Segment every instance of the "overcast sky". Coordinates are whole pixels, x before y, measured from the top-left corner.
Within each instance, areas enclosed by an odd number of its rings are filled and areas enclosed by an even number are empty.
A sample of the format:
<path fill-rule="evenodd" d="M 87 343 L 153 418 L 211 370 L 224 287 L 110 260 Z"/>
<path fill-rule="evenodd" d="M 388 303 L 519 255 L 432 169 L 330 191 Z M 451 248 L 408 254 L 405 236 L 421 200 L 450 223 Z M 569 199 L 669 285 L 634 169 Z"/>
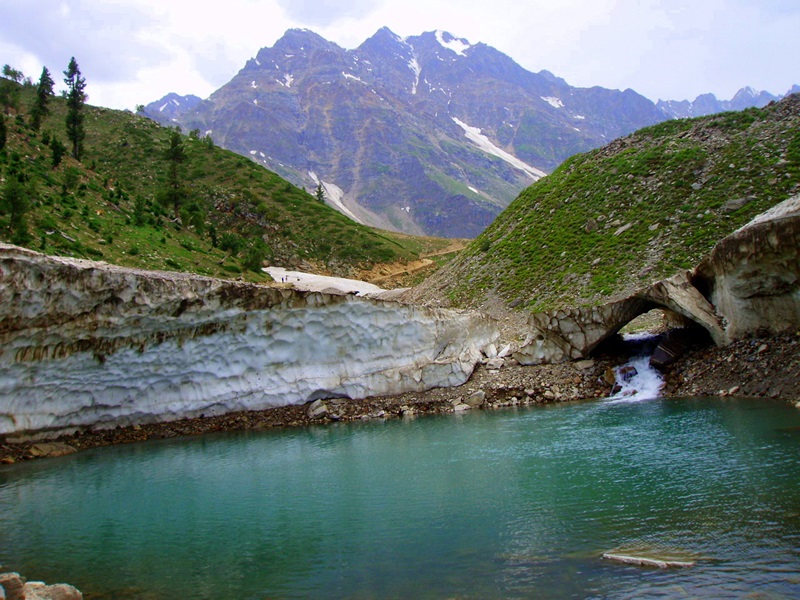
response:
<path fill-rule="evenodd" d="M 726 100 L 744 85 L 782 95 L 800 79 L 800 0 L 518 0 L 227 0 L 220 2 L 189 0 L 0 0 L 0 64 L 9 64 L 37 81 L 43 65 L 48 67 L 59 86 L 70 57 L 74 55 L 87 82 L 90 104 L 125 109 L 156 100 L 170 92 L 205 97 L 231 79 L 260 48 L 273 45 L 289 27 L 309 28 L 346 49 L 355 48 L 384 25 L 403 37 L 441 28 L 472 43 L 484 42 L 507 54 L 529 71 L 549 70 L 572 85 L 635 90 L 651 99 L 693 99 L 700 93 L 711 92 Z"/>

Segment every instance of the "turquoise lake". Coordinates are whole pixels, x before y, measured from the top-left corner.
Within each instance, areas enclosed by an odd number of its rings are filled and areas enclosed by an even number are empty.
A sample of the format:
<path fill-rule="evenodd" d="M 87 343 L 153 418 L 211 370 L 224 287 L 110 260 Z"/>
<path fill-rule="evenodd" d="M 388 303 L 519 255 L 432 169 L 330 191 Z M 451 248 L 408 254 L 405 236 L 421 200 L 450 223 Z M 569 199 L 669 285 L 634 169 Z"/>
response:
<path fill-rule="evenodd" d="M 89 598 L 211 599 L 316 598 L 800 598 L 800 409 L 761 400 L 659 399 L 635 402 L 596 401 L 532 408 L 274 431 L 235 433 L 133 444 L 0 468 L 0 564 L 31 579 L 73 583 Z M 693 567 L 678 569 L 641 568 L 603 560 L 603 551 L 673 557 L 697 562 Z"/>

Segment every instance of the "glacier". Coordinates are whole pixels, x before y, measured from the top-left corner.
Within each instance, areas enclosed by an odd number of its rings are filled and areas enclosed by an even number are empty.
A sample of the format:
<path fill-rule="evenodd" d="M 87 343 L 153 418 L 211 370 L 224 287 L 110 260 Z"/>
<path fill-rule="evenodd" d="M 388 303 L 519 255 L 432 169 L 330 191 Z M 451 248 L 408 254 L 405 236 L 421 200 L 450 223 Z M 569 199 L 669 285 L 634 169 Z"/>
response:
<path fill-rule="evenodd" d="M 477 313 L 423 307 L 344 294 L 299 291 L 279 285 L 260 285 L 184 274 L 137 270 L 89 261 L 48 256 L 0 243 L 0 438 L 42 437 L 83 428 L 102 428 L 296 404 L 327 397 L 362 398 L 458 385 L 466 381 L 486 348 L 499 336 L 495 321 Z"/>

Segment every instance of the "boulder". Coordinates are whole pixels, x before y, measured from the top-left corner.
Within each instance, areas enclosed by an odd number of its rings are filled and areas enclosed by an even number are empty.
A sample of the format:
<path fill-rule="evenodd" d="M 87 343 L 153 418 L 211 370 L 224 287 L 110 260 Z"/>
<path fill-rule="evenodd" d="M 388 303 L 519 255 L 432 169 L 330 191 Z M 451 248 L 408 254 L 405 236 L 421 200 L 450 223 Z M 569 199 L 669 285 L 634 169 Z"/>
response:
<path fill-rule="evenodd" d="M 68 455 L 77 452 L 75 448 L 67 444 L 59 442 L 49 442 L 47 443 L 39 443 L 32 445 L 29 451 L 31 455 L 38 458 L 41 457 L 56 457 Z"/>
<path fill-rule="evenodd" d="M 683 355 L 696 337 L 696 331 L 689 328 L 679 328 L 677 329 L 672 329 L 662 336 L 655 350 L 651 356 L 649 361 L 651 366 L 661 369 L 670 365 Z"/>
<path fill-rule="evenodd" d="M 0 574 L 0 587 L 2 589 L 7 600 L 25 600 L 25 591 L 24 593 L 25 578 L 14 572 L 9 572 Z"/>
<path fill-rule="evenodd" d="M 81 592 L 71 585 L 65 584 L 59 584 L 47 585 L 42 582 L 29 582 L 24 586 L 25 600 L 83 600 L 83 596 Z"/>
<path fill-rule="evenodd" d="M 486 394 L 483 390 L 479 390 L 469 395 L 463 402 L 472 408 L 476 408 L 482 406 L 485 401 Z"/>
<path fill-rule="evenodd" d="M 320 398 L 311 403 L 308 407 L 306 411 L 307 415 L 310 419 L 316 419 L 324 417 L 328 414 L 328 407 Z"/>

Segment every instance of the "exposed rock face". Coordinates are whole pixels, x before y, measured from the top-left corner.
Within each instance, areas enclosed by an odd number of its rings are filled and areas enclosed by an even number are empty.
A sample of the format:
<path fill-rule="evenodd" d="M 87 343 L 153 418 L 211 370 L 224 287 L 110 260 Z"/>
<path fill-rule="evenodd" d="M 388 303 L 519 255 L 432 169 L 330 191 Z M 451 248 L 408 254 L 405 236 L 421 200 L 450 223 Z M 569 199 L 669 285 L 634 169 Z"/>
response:
<path fill-rule="evenodd" d="M 0 244 L 0 435 L 8 436 L 92 426 L 105 427 L 295 404 L 326 397 L 356 398 L 462 384 L 481 357 L 481 348 L 498 337 L 493 321 L 478 314 L 417 307 L 340 295 L 302 292 L 180 274 L 137 271 L 86 261 L 48 257 L 12 246 Z"/>
<path fill-rule="evenodd" d="M 655 308 L 663 308 L 679 322 L 696 324 L 704 328 L 717 345 L 723 345 L 757 332 L 779 333 L 800 326 L 800 196 L 795 196 L 764 213 L 717 244 L 709 256 L 692 272 L 681 273 L 640 290 L 626 298 L 595 307 L 577 307 L 532 314 L 528 321 L 532 331 L 523 345 L 513 356 L 522 364 L 536 364 L 582 358 L 634 318 Z"/>

